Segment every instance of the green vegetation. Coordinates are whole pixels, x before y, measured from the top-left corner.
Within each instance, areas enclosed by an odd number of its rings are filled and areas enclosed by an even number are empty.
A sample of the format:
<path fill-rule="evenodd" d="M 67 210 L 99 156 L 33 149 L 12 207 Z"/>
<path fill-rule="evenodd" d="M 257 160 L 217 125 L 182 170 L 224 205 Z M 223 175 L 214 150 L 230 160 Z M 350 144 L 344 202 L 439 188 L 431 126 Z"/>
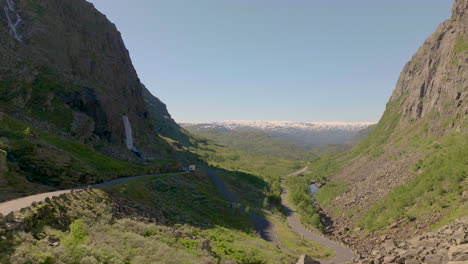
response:
<path fill-rule="evenodd" d="M 285 183 L 288 189 L 288 193 L 287 198 L 289 202 L 293 205 L 300 216 L 301 222 L 307 226 L 311 226 L 319 230 L 323 231 L 324 227 L 320 220 L 320 216 L 317 211 L 317 209 L 312 202 L 309 189 L 309 181 L 302 177 L 287 177 Z"/>
<path fill-rule="evenodd" d="M 252 175 L 261 179 L 269 185 L 269 192 L 276 200 L 280 200 L 281 190 L 280 181 L 280 177 L 291 173 L 305 166 L 302 162 L 283 159 L 249 153 L 222 146 L 210 141 L 201 141 L 190 150 L 210 165 L 231 171 L 243 173 Z"/>
<path fill-rule="evenodd" d="M 217 168 L 219 169 L 215 169 L 216 173 L 221 177 L 223 181 L 236 196 L 241 203 L 249 206 L 258 212 L 263 209 L 267 210 L 272 209 L 276 206 L 279 207 L 281 203 L 278 196 L 272 190 L 269 184 L 257 176 L 247 173 L 235 171 L 231 171 Z"/>
<path fill-rule="evenodd" d="M 214 130 L 202 130 L 191 131 L 196 134 L 233 149 L 260 155 L 291 160 L 302 160 L 307 158 L 312 154 L 309 154 L 303 149 L 285 140 L 275 139 L 263 132 L 245 131 L 237 132 L 239 131 L 221 131 L 212 129 Z"/>
<path fill-rule="evenodd" d="M 18 198 L 14 195 L 29 194 L 46 190 L 47 188 L 35 186 L 27 180 L 50 186 L 61 186 L 65 187 L 98 183 L 119 177 L 140 175 L 152 172 L 162 172 L 169 171 L 175 167 L 174 161 L 159 160 L 147 166 L 139 166 L 119 161 L 98 153 L 86 145 L 67 139 L 50 134 L 40 130 L 31 128 L 26 124 L 4 113 L 0 123 L 0 136 L 6 139 L 0 146 L 9 153 L 8 157 L 10 172 L 6 174 L 6 181 L 0 181 L 0 190 L 8 191 L 7 195 L 0 198 L 0 200 Z"/>
<path fill-rule="evenodd" d="M 12 104 L 11 101 L 18 98 L 28 98 L 21 110 L 23 113 L 27 113 L 39 120 L 49 121 L 51 123 L 62 129 L 69 130 L 73 119 L 72 112 L 68 105 L 67 105 L 57 98 L 57 93 L 73 92 L 74 87 L 68 87 L 66 88 L 53 79 L 54 78 L 49 69 L 43 69 L 32 83 L 19 83 L 15 81 L 4 81 L 0 82 L 0 100 L 8 109 L 16 109 L 19 107 Z"/>
<path fill-rule="evenodd" d="M 98 153 L 94 151 L 88 146 L 74 141 L 68 140 L 58 137 L 53 136 L 49 134 L 43 133 L 40 137 L 48 143 L 53 145 L 58 148 L 66 152 L 75 158 L 92 168 L 98 173 L 104 174 L 108 174 L 111 172 L 115 175 L 121 175 L 132 176 L 149 169 L 143 167 L 127 163 L 110 158 L 104 155 Z"/>
<path fill-rule="evenodd" d="M 294 254 L 306 254 L 318 258 L 326 258 L 333 255 L 332 251 L 306 239 L 304 240 L 289 228 L 289 226 L 279 219 L 284 219 L 281 201 L 281 178 L 305 166 L 305 162 L 287 160 L 263 155 L 258 155 L 228 148 L 214 143 L 210 141 L 201 141 L 198 146 L 192 150 L 211 165 L 218 166 L 214 171 L 219 175 L 241 203 L 245 205 L 250 211 L 268 218 L 275 226 L 275 230 L 282 245 L 290 252 L 294 252 Z M 322 228 L 319 217 L 314 206 L 311 202 L 310 198 L 305 192 L 301 192 L 302 196 L 303 202 L 299 204 L 300 212 L 305 215 L 303 218 L 304 223 L 315 227 Z M 307 184 L 301 191 L 308 190 Z M 295 183 L 294 178 L 290 181 Z M 299 193 L 294 190 L 293 193 Z"/>
<path fill-rule="evenodd" d="M 466 147 L 468 144 L 468 136 L 460 134 L 449 134 L 438 142 L 434 143 L 429 146 L 432 150 L 426 157 L 426 158 L 415 165 L 415 170 L 421 170 L 422 172 L 414 177 L 408 184 L 395 187 L 385 198 L 375 204 L 374 208 L 368 211 L 359 221 L 359 226 L 367 228 L 370 232 L 386 226 L 398 220 L 403 219 L 413 220 L 419 217 L 429 216 L 435 212 L 439 212 L 443 214 L 455 212 L 460 216 L 467 215 L 468 209 L 461 196 L 461 193 L 468 188 L 467 176 L 468 174 L 468 151 Z"/>
<path fill-rule="evenodd" d="M 387 108 L 383 116 L 378 124 L 369 128 L 364 134 L 371 133 L 351 149 L 345 152 L 322 156 L 318 159 L 312 160 L 308 168 L 309 173 L 304 174 L 309 181 L 318 181 L 325 182 L 342 170 L 343 166 L 355 158 L 360 157 L 365 157 L 369 159 L 374 159 L 383 154 L 385 144 L 389 139 L 399 123 L 401 115 L 397 110 L 398 102 L 391 102 L 387 104 Z M 333 199 L 347 190 L 347 184 L 344 182 L 330 182 L 320 189 L 315 196 L 318 203 L 323 207 L 328 207 Z"/>
<path fill-rule="evenodd" d="M 306 254 L 314 258 L 324 259 L 333 257 L 335 253 L 331 250 L 320 245 L 310 240 L 304 238 L 299 235 L 291 230 L 287 225 L 287 224 L 273 216 L 268 216 L 269 220 L 274 223 L 275 227 L 275 231 L 277 232 L 278 238 L 282 246 L 288 250 L 295 253 L 295 255 L 299 255 Z"/>
<path fill-rule="evenodd" d="M 328 178 L 332 176 L 339 171 L 341 167 L 340 168 L 341 163 L 338 161 L 339 157 L 343 154 L 336 154 L 334 155 L 324 156 L 318 159 L 311 162 L 308 166 L 308 173 L 304 175 L 306 175 L 309 180 L 320 181 L 324 181 Z"/>
<path fill-rule="evenodd" d="M 370 158 L 376 158 L 380 156 L 384 151 L 383 146 L 389 139 L 395 131 L 396 128 L 399 123 L 401 116 L 401 114 L 397 111 L 400 100 L 395 102 L 389 102 L 387 105 L 386 110 L 384 114 L 381 119 L 372 132 L 352 149 L 347 153 L 346 158 L 348 160 L 358 156 L 366 156 Z"/>
<path fill-rule="evenodd" d="M 334 199 L 338 196 L 346 191 L 348 187 L 345 183 L 331 182 L 330 182 L 325 185 L 321 187 L 319 191 L 315 194 L 315 198 L 318 203 L 323 207 L 328 207 L 333 199 Z"/>
<path fill-rule="evenodd" d="M 104 191 L 99 190 L 76 192 L 31 208 L 19 215 L 26 224 L 21 227 L 25 229 L 6 233 L 9 239 L 0 241 L 0 263 L 80 263 L 227 263 L 231 261 L 238 263 L 293 263 L 294 256 L 277 249 L 273 244 L 264 241 L 254 232 L 245 215 L 234 209 L 221 199 L 207 177 L 202 174 L 185 174 L 186 175 L 158 176 L 130 181 L 123 184 L 111 187 Z M 116 208 L 125 209 L 124 218 L 116 217 L 115 203 L 119 203 Z M 4 234 L 4 226 L 0 224 L 0 234 Z"/>
<path fill-rule="evenodd" d="M 180 223 L 204 226 L 220 225 L 236 229 L 240 229 L 251 230 L 251 225 L 247 218 L 243 217 L 239 218 L 232 216 L 233 212 L 230 208 L 228 203 L 218 197 L 217 192 L 210 180 L 204 173 L 196 173 L 198 174 L 178 175 L 169 175 L 157 176 L 135 180 L 105 189 L 112 196 L 118 196 L 123 197 L 130 201 L 135 202 L 151 207 L 157 207 L 169 221 L 172 224 Z"/>
<path fill-rule="evenodd" d="M 456 42 L 454 50 L 456 54 L 458 54 L 463 53 L 468 51 L 468 41 L 466 40 L 461 36 L 457 38 L 457 42 Z"/>

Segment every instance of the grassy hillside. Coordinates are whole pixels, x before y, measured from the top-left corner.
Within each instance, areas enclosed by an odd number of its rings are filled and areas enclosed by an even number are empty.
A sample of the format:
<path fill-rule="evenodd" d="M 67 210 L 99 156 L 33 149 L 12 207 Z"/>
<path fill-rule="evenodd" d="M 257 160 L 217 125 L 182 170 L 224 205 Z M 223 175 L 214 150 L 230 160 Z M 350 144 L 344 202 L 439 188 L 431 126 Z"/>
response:
<path fill-rule="evenodd" d="M 468 215 L 467 204 L 461 193 L 468 188 L 467 176 L 468 172 L 468 135 L 462 132 L 468 128 L 459 116 L 441 123 L 437 112 L 410 124 L 401 124 L 401 114 L 398 108 L 398 102 L 392 102 L 387 106 L 387 110 L 378 125 L 371 134 L 352 149 L 344 153 L 325 156 L 313 162 L 309 167 L 309 172 L 305 176 L 310 180 L 320 180 L 328 183 L 316 194 L 316 199 L 322 207 L 326 208 L 331 215 L 351 219 L 355 225 L 372 232 L 386 227 L 398 221 L 403 221 L 404 225 L 420 224 L 425 222 L 440 225 L 458 217 Z M 343 194 L 349 194 L 356 184 L 349 175 L 355 170 L 365 170 L 367 166 L 371 167 L 386 166 L 398 162 L 403 169 L 408 168 L 403 171 L 401 177 L 405 177 L 403 183 L 394 186 L 390 191 L 368 206 L 356 206 L 343 211 L 345 201 L 334 199 Z M 455 122 L 462 122 L 462 128 L 457 131 L 450 131 L 449 125 Z"/>
<path fill-rule="evenodd" d="M 9 170 L 5 175 L 5 179 L 0 179 L 0 189 L 4 194 L 0 199 L 2 201 L 37 192 L 49 190 L 53 187 L 67 187 L 87 185 L 101 182 L 120 177 L 140 175 L 149 173 L 169 171 L 178 169 L 176 162 L 169 160 L 157 160 L 145 166 L 132 164 L 110 158 L 97 152 L 89 147 L 70 138 L 55 136 L 47 131 L 33 128 L 27 124 L 6 114 L 2 114 L 0 121 L 0 146 L 6 152 Z"/>
<path fill-rule="evenodd" d="M 284 159 L 295 160 L 306 159 L 313 154 L 308 154 L 306 150 L 301 148 L 294 144 L 285 140 L 275 139 L 263 132 L 249 131 L 222 131 L 213 129 L 211 130 L 201 130 L 191 131 L 192 133 L 211 140 L 225 146 L 238 150 L 255 154 L 267 156 Z"/>
<path fill-rule="evenodd" d="M 249 178 L 253 181 L 261 180 L 267 185 L 263 186 L 257 185 L 256 188 L 260 188 L 264 190 L 276 200 L 280 199 L 281 190 L 280 183 L 280 177 L 291 173 L 305 166 L 305 163 L 301 161 L 295 161 L 262 155 L 253 154 L 223 146 L 208 140 L 200 140 L 197 144 L 189 149 L 210 165 L 229 171 L 236 173 L 234 177 Z M 249 177 L 245 177 L 245 175 L 250 175 Z"/>
<path fill-rule="evenodd" d="M 306 163 L 299 161 L 294 161 L 244 152 L 219 145 L 213 142 L 200 140 L 197 146 L 198 147 L 191 149 L 209 164 L 216 167 L 214 170 L 222 179 L 239 201 L 250 211 L 268 218 L 275 226 L 275 231 L 280 241 L 287 251 L 297 254 L 307 254 L 315 258 L 328 258 L 334 255 L 333 251 L 322 246 L 312 241 L 302 239 L 300 236 L 290 229 L 283 211 L 283 207 L 281 204 L 281 178 L 304 167 Z M 322 227 L 316 215 L 306 220 L 314 219 L 310 222 L 315 226 L 322 228 Z"/>
<path fill-rule="evenodd" d="M 327 156 L 344 152 L 351 149 L 352 148 L 368 136 L 369 136 L 371 132 L 375 129 L 376 125 L 371 125 L 365 129 L 358 131 L 358 133 L 349 140 L 347 142 L 340 144 L 332 144 L 317 148 L 312 150 L 311 153 L 313 157 L 322 156 Z"/>
<path fill-rule="evenodd" d="M 103 191 L 97 190 L 79 192 L 46 202 L 17 214 L 20 218 L 16 220 L 0 220 L 0 233 L 6 236 L 10 239 L 0 241 L 0 262 L 5 263 L 186 263 L 244 263 L 291 263 L 295 257 L 277 249 L 271 244 L 264 241 L 255 234 L 245 215 L 234 209 L 221 199 L 204 174 L 186 174 L 140 179 L 109 188 Z"/>

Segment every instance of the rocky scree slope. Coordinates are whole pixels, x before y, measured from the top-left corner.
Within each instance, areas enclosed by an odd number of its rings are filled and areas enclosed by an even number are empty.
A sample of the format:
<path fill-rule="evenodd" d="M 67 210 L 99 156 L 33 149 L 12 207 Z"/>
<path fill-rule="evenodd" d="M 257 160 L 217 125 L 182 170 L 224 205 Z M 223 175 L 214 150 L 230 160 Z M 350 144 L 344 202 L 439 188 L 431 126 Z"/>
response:
<path fill-rule="evenodd" d="M 335 235 L 365 254 L 370 253 L 375 245 L 376 238 L 383 233 L 390 238 L 402 239 L 427 230 L 434 224 L 440 225 L 463 215 L 468 211 L 466 198 L 468 163 L 467 157 L 468 133 L 467 119 L 468 109 L 466 102 L 468 91 L 468 0 L 455 0 L 452 12 L 452 17 L 440 25 L 434 34 L 430 36 L 404 68 L 382 118 L 372 133 L 349 152 L 336 158 L 328 176 L 336 185 L 323 188 L 323 192 L 316 195 L 326 207 L 327 214 L 333 217 L 336 226 Z M 335 197 L 325 197 L 324 192 L 334 193 Z M 335 191 L 333 186 L 339 186 Z"/>
<path fill-rule="evenodd" d="M 468 244 L 466 243 L 468 236 L 468 217 L 458 219 L 454 222 L 437 230 L 414 236 L 406 241 L 401 242 L 397 244 L 392 239 L 388 239 L 384 236 L 379 239 L 383 242 L 380 247 L 374 249 L 369 257 L 361 262 L 367 263 L 381 263 L 416 263 L 438 264 L 443 263 L 460 264 L 468 262 Z"/>
<path fill-rule="evenodd" d="M 145 157 L 164 157 L 164 143 L 157 135 L 158 123 L 154 124 L 151 120 L 165 120 L 164 126 L 179 129 L 165 109 L 165 105 L 145 90 L 132 64 L 129 54 L 115 25 L 89 3 L 83 0 L 60 1 L 56 0 L 35 1 L 31 0 L 0 0 L 0 8 L 6 12 L 0 12 L 0 99 L 5 112 L 27 121 L 33 125 L 70 136 L 77 140 L 90 144 L 106 154 L 122 159 L 136 159 L 132 152 L 138 152 Z M 125 118 L 130 126 L 127 130 L 132 132 L 132 143 L 127 141 Z M 153 100 L 152 104 L 147 104 L 148 100 Z"/>

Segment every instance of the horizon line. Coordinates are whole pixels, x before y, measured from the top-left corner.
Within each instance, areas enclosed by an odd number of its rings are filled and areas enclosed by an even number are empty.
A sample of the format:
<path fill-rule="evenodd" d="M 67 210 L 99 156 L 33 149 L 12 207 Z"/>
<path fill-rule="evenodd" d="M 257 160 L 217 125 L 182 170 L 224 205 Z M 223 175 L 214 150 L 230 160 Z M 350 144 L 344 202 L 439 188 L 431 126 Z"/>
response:
<path fill-rule="evenodd" d="M 379 122 L 377 121 L 308 121 L 286 120 L 244 120 L 241 119 L 237 120 L 230 120 L 210 121 L 206 121 L 200 122 L 194 121 L 184 122 L 180 121 L 176 121 L 177 123 L 192 124 L 208 124 L 215 123 L 234 122 L 278 122 L 303 123 L 318 123 L 339 124 L 337 123 L 346 124 L 376 124 Z"/>

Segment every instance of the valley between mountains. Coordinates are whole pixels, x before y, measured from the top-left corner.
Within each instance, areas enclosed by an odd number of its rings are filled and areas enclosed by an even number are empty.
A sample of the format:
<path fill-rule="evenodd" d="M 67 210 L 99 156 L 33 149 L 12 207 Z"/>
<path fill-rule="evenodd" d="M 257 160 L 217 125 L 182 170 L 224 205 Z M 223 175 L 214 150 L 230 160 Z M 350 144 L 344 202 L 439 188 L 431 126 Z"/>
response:
<path fill-rule="evenodd" d="M 120 33 L 114 25 L 87 0 L 56 1 L 0 0 L 0 65 L 0 263 L 10 264 L 99 264 L 185 263 L 204 264 L 280 264 L 341 263 L 459 264 L 468 262 L 468 0 L 454 0 L 450 18 L 442 23 L 426 40 L 403 69 L 379 122 L 311 122 L 248 120 L 205 123 L 177 123 L 162 102 L 141 81 Z"/>

